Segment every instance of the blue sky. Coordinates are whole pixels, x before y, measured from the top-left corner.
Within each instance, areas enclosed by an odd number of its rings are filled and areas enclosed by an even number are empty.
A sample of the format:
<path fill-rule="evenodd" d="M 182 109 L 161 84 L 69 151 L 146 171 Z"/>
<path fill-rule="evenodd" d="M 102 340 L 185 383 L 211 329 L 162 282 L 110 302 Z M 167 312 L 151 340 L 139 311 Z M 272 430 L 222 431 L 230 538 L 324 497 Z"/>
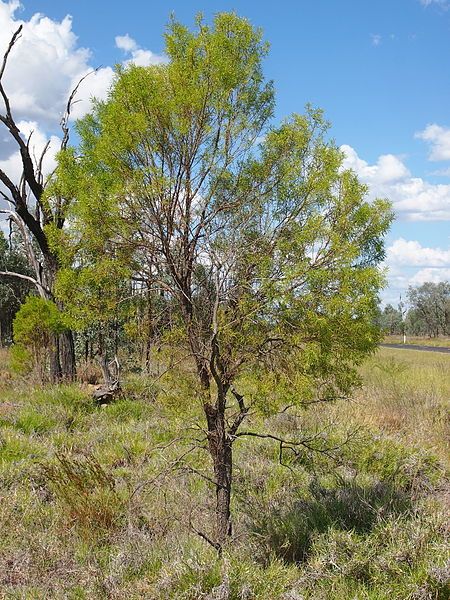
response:
<path fill-rule="evenodd" d="M 332 136 L 347 154 L 346 164 L 354 169 L 371 187 L 370 196 L 381 195 L 392 198 L 398 217 L 387 239 L 390 285 L 383 298 L 396 304 L 400 292 L 410 284 L 450 279 L 450 69 L 448 63 L 450 52 L 450 3 L 445 0 L 333 0 L 261 2 L 246 0 L 198 2 L 129 0 L 125 3 L 76 1 L 24 0 L 21 7 L 18 2 L 0 0 L 0 45 L 5 47 L 8 32 L 20 21 L 26 22 L 35 46 L 23 47 L 11 87 L 20 93 L 23 122 L 38 123 L 42 136 L 54 133 L 54 125 L 44 111 L 45 105 L 56 106 L 77 73 L 91 66 L 101 65 L 103 69 L 90 91 L 101 96 L 115 63 L 133 59 L 146 63 L 157 62 L 164 49 L 162 35 L 170 13 L 191 25 L 194 15 L 202 11 L 207 19 L 217 11 L 234 10 L 261 28 L 272 47 L 264 68 L 267 76 L 274 80 L 277 93 L 277 119 L 302 110 L 306 102 L 322 107 L 332 124 Z M 5 145 L 2 151 L 0 136 L 0 163 L 12 160 Z M 27 85 L 20 81 L 20 70 L 31 76 Z M 54 83 L 59 69 L 65 73 L 65 81 Z M 56 58 L 52 60 L 46 44 L 54 45 Z M 40 64 L 45 72 L 43 79 L 35 74 Z M 35 100 L 34 105 L 22 99 L 27 93 Z M 45 98 L 51 89 L 54 96 Z"/>

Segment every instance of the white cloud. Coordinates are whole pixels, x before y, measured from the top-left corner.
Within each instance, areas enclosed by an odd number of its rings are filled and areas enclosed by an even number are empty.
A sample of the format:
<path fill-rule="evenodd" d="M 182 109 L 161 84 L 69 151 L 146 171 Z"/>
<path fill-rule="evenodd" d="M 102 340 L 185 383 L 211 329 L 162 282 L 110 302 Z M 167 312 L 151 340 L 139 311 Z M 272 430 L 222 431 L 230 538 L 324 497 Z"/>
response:
<path fill-rule="evenodd" d="M 384 303 L 388 302 L 395 305 L 399 300 L 400 294 L 404 295 L 408 287 L 420 285 L 427 281 L 436 283 L 450 280 L 450 248 L 446 249 L 422 246 L 417 240 L 407 240 L 403 238 L 398 238 L 387 247 L 384 266 L 388 268 L 388 288 L 382 292 L 382 296 Z"/>
<path fill-rule="evenodd" d="M 343 167 L 353 169 L 363 182 L 369 186 L 369 198 L 384 197 L 391 200 L 395 211 L 405 219 L 413 221 L 427 221 L 450 220 L 450 185 L 444 184 L 432 184 L 419 177 L 413 177 L 401 159 L 391 154 L 380 156 L 375 164 L 371 165 L 359 157 L 357 153 L 351 146 L 344 145 L 340 147 L 345 155 Z"/>
<path fill-rule="evenodd" d="M 450 268 L 440 269 L 430 268 L 426 268 L 420 270 L 414 275 L 409 279 L 409 285 L 414 286 L 419 286 L 426 282 L 439 283 L 439 282 L 450 281 Z"/>
<path fill-rule="evenodd" d="M 77 37 L 72 29 L 72 20 L 69 15 L 57 22 L 37 12 L 27 22 L 20 18 L 21 3 L 16 0 L 0 1 L 0 57 L 2 57 L 15 31 L 22 25 L 22 31 L 9 56 L 3 82 L 17 124 L 25 140 L 33 130 L 30 143 L 31 151 L 38 159 L 48 139 L 50 144 L 43 163 L 43 173 L 50 173 L 55 167 L 55 155 L 60 146 L 58 137 L 61 133 L 59 124 L 71 92 L 83 76 L 92 71 L 90 50 L 79 46 Z M 105 67 L 87 77 L 80 87 L 72 113 L 74 119 L 83 116 L 91 107 L 90 99 L 94 96 L 104 99 L 113 79 L 113 69 Z M 19 183 L 22 170 L 20 156 L 15 143 L 2 124 L 0 130 L 0 166 L 14 183 Z M 0 112 L 4 112 L 4 104 L 0 99 Z"/>
<path fill-rule="evenodd" d="M 448 8 L 449 4 L 449 0 L 420 0 L 420 2 L 423 6 L 427 7 L 431 5 L 436 5 L 442 8 Z"/>
<path fill-rule="evenodd" d="M 139 47 L 136 41 L 127 34 L 120 36 L 116 36 L 115 41 L 117 47 L 123 51 L 126 55 L 130 55 L 130 58 L 123 62 L 127 65 L 132 63 L 138 66 L 146 66 L 159 64 L 167 62 L 167 57 L 154 53 L 149 50 L 143 49 Z"/>
<path fill-rule="evenodd" d="M 123 35 L 125 36 L 116 36 L 115 41 L 117 47 L 127 53 L 135 51 L 137 49 L 137 45 L 134 39 L 132 38 L 127 34 Z"/>
<path fill-rule="evenodd" d="M 89 74 L 80 85 L 71 113 L 72 122 L 83 116 L 91 109 L 91 98 L 105 99 L 114 77 L 114 70 L 109 66 L 94 70 L 93 58 L 90 50 L 79 45 L 77 37 L 73 30 L 72 18 L 68 15 L 60 21 L 53 20 L 40 13 L 36 13 L 28 21 L 20 18 L 21 3 L 17 0 L 0 0 L 0 60 L 8 45 L 14 32 L 22 25 L 22 33 L 10 54 L 3 81 L 16 121 L 25 139 L 32 129 L 31 148 L 39 157 L 46 142 L 50 138 L 50 146 L 44 161 L 44 173 L 50 173 L 55 166 L 55 155 L 60 145 L 60 122 L 70 94 L 81 78 Z M 17 147 L 4 127 L 0 125 L 0 166 L 16 184 L 19 180 L 22 171 L 20 156 Z M 140 47 L 129 35 L 116 37 L 116 45 L 130 57 L 123 64 L 133 63 L 140 65 L 154 64 L 165 61 L 165 58 Z M 0 113 L 5 109 L 0 98 Z"/>
<path fill-rule="evenodd" d="M 450 267 L 450 249 L 446 250 L 438 248 L 423 247 L 418 241 L 406 240 L 403 238 L 399 238 L 392 243 L 387 249 L 387 262 L 392 265 L 416 267 Z"/>
<path fill-rule="evenodd" d="M 407 168 L 399 158 L 391 154 L 381 155 L 378 159 L 376 165 L 370 165 L 365 161 L 359 158 L 356 152 L 351 146 L 345 145 L 340 147 L 346 157 L 344 163 L 345 168 L 352 168 L 365 182 L 382 183 L 394 182 L 409 176 L 410 174 Z"/>
<path fill-rule="evenodd" d="M 88 49 L 78 46 L 77 37 L 72 29 L 72 19 L 68 15 L 61 21 L 55 21 L 39 13 L 34 14 L 28 22 L 15 17 L 20 8 L 19 2 L 0 2 L 0 51 L 2 55 L 10 41 L 12 33 L 23 24 L 22 34 L 10 54 L 4 78 L 4 82 L 16 119 L 22 119 L 38 121 L 44 129 L 55 129 L 58 125 L 70 92 L 82 76 L 91 70 L 91 53 Z M 76 116 L 80 116 L 90 109 L 89 99 L 94 93 L 104 97 L 113 77 L 113 70 L 105 66 L 83 83 L 79 90 Z"/>
<path fill-rule="evenodd" d="M 50 174 L 56 167 L 56 154 L 60 148 L 61 140 L 57 136 L 53 135 L 49 137 L 41 130 L 36 122 L 28 121 L 20 121 L 17 124 L 25 139 L 29 140 L 29 145 L 32 156 L 37 164 L 47 143 L 49 144 L 42 160 L 42 172 L 44 176 Z M 16 150 L 6 158 L 0 161 L 0 168 L 6 173 L 13 183 L 19 182 L 22 172 L 22 164 L 19 150 Z M 0 183 L 0 190 L 7 192 L 6 188 Z M 0 208 L 4 205 L 0 202 Z"/>
<path fill-rule="evenodd" d="M 415 137 L 430 143 L 431 147 L 429 158 L 432 161 L 439 161 L 450 160 L 450 129 L 445 128 L 436 124 L 429 124 L 423 131 L 415 133 Z"/>

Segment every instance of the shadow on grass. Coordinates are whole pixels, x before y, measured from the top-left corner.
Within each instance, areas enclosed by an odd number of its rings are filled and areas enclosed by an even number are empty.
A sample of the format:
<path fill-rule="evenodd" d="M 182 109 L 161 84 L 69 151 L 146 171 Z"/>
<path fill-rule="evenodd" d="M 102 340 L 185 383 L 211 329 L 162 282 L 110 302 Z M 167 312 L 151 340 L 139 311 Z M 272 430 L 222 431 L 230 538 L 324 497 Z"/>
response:
<path fill-rule="evenodd" d="M 377 482 L 361 486 L 353 480 L 346 481 L 339 477 L 334 488 L 325 488 L 314 482 L 310 486 L 310 498 L 296 501 L 287 509 L 275 509 L 265 513 L 261 511 L 253 518 L 252 531 L 257 536 L 267 558 L 274 555 L 289 563 L 298 563 L 307 560 L 314 535 L 326 532 L 331 528 L 363 534 L 369 533 L 380 520 L 393 515 L 404 514 L 412 510 L 412 498 L 408 493 L 389 482 Z"/>

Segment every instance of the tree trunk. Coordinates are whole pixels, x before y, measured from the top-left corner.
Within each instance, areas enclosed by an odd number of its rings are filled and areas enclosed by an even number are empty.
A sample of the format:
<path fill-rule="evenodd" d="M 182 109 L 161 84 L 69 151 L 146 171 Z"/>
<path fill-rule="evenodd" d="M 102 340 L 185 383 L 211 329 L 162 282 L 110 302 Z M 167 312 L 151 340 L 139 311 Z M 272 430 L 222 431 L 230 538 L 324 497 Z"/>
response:
<path fill-rule="evenodd" d="M 50 350 L 50 382 L 55 383 L 61 381 L 62 375 L 60 359 L 59 346 L 59 335 L 52 335 L 52 342 Z"/>
<path fill-rule="evenodd" d="M 61 375 L 64 380 L 68 381 L 72 381 L 75 379 L 76 375 L 75 350 L 73 334 L 71 330 L 67 330 L 59 335 L 59 352 L 61 368 Z"/>
<path fill-rule="evenodd" d="M 208 438 L 209 450 L 213 460 L 213 464 L 216 486 L 215 533 L 217 546 L 220 554 L 227 539 L 231 534 L 232 530 L 230 509 L 232 477 L 232 441 L 226 432 L 225 418 L 223 412 L 214 407 L 210 403 L 204 406 L 208 424 Z"/>
<path fill-rule="evenodd" d="M 57 336 L 54 351 L 58 356 L 51 356 L 51 378 L 53 382 L 65 380 L 66 381 L 73 381 L 76 376 L 76 364 L 74 340 L 72 331 L 68 329 Z M 48 288 L 53 290 L 59 268 L 57 258 L 51 254 L 44 255 L 45 277 L 45 281 Z M 58 301 L 51 295 L 49 299 L 55 302 L 59 310 L 63 310 L 62 302 Z"/>

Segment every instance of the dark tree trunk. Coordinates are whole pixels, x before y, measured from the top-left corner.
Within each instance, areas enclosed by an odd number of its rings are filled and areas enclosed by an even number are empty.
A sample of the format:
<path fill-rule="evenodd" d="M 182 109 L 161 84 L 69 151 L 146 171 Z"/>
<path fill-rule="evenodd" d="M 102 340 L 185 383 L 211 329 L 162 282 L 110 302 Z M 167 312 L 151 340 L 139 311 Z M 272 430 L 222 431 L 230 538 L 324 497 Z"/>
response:
<path fill-rule="evenodd" d="M 57 336 L 56 344 L 54 346 L 54 352 L 59 355 L 52 357 L 51 362 L 54 366 L 54 369 L 51 368 L 51 375 L 52 381 L 73 381 L 76 376 L 76 365 L 75 350 L 73 334 L 72 330 L 66 330 Z M 53 289 L 59 268 L 57 258 L 51 254 L 47 254 L 44 258 L 44 264 L 46 272 L 47 285 L 51 290 Z M 57 301 L 53 298 L 51 298 L 56 304 L 59 310 L 63 309 L 61 302 Z M 53 378 L 58 372 L 57 379 Z"/>
<path fill-rule="evenodd" d="M 208 424 L 208 438 L 209 450 L 212 457 L 216 484 L 215 535 L 219 552 L 221 552 L 227 538 L 231 535 L 232 531 L 230 507 L 231 497 L 232 473 L 232 440 L 227 434 L 225 420 L 223 412 L 214 407 L 210 403 L 204 406 Z"/>
<path fill-rule="evenodd" d="M 52 338 L 52 343 L 50 353 L 50 381 L 53 383 L 61 382 L 62 376 L 59 348 L 59 336 L 55 334 Z"/>
<path fill-rule="evenodd" d="M 59 335 L 59 352 L 61 368 L 61 378 L 67 381 L 72 381 L 75 379 L 76 375 L 75 350 L 73 334 L 71 330 L 67 330 Z"/>

